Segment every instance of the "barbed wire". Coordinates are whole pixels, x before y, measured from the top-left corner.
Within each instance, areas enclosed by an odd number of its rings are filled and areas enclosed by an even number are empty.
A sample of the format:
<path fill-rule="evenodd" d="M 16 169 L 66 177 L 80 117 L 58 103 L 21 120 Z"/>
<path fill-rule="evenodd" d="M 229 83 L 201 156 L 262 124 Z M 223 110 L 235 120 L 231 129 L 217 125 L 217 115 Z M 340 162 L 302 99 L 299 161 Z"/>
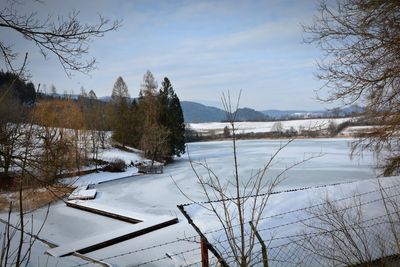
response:
<path fill-rule="evenodd" d="M 197 234 L 196 236 L 192 236 L 182 239 L 178 239 L 162 243 L 146 247 L 135 250 L 122 253 L 100 259 L 98 259 L 102 261 L 114 258 L 121 257 L 145 251 L 152 249 L 158 248 L 169 245 L 181 242 L 199 242 L 201 241 L 192 240 L 192 241 L 188 239 L 194 238 L 194 239 L 198 238 Z M 89 264 L 91 263 L 84 263 L 82 264 L 76 265 L 73 267 L 84 266 Z"/>
<path fill-rule="evenodd" d="M 320 236 L 328 234 L 335 232 L 341 232 L 341 229 L 335 229 L 329 230 L 316 232 L 312 233 L 304 233 L 282 237 L 289 240 L 294 237 L 304 237 L 296 240 L 291 240 L 290 242 L 272 247 L 268 247 L 268 256 L 269 261 L 273 261 L 283 263 L 296 263 L 296 266 L 300 264 L 294 260 L 299 259 L 303 264 L 305 260 L 313 262 L 319 262 L 318 266 L 324 266 L 318 260 L 317 258 L 311 258 L 311 255 L 308 259 L 304 259 L 299 256 L 307 251 L 302 251 L 300 248 L 304 249 L 304 247 L 298 243 L 305 240 L 311 242 L 310 238 L 320 238 L 322 242 L 324 238 Z M 392 214 L 397 214 L 397 212 L 393 212 L 391 213 L 358 222 L 348 226 L 354 231 L 357 229 L 363 229 L 364 231 L 367 229 L 381 227 L 386 224 L 392 224 L 387 221 L 379 221 L 375 223 L 367 225 L 364 225 L 365 223 L 379 220 L 388 216 Z M 254 258 L 255 260 L 254 264 L 258 264 L 263 262 L 263 258 L 257 261 L 257 257 L 259 257 L 263 254 L 259 251 L 255 251 L 254 254 L 255 254 Z M 225 255 L 224 258 L 225 259 L 233 258 L 232 255 Z M 235 259 L 231 261 L 227 261 L 229 265 L 237 261 Z M 294 252 L 290 252 L 289 246 L 292 246 Z M 284 259 L 279 259 L 280 254 L 284 255 Z M 254 245 L 260 244 L 258 241 L 254 241 Z M 248 248 L 251 246 L 247 243 L 246 248 Z M 396 224 L 400 222 L 400 221 L 395 221 Z M 307 264 L 303 266 L 311 266 Z"/>
<path fill-rule="evenodd" d="M 283 190 L 264 193 L 260 194 L 256 194 L 245 196 L 240 197 L 238 199 L 260 197 L 262 196 L 278 194 L 292 192 L 305 190 L 317 188 L 321 188 L 333 186 L 336 186 L 344 184 L 348 184 L 358 182 L 356 181 L 347 181 L 349 182 L 344 182 L 327 184 L 321 185 L 304 187 L 289 189 Z M 184 207 L 192 205 L 201 204 L 205 204 L 216 203 L 224 201 L 230 201 L 237 200 L 238 198 L 234 197 L 230 198 L 227 198 L 222 200 L 220 199 L 204 201 L 195 202 L 180 204 L 180 206 Z"/>
<path fill-rule="evenodd" d="M 200 242 L 198 239 L 198 235 L 191 235 L 193 236 L 184 237 L 180 239 L 170 241 L 138 249 L 99 259 L 101 261 L 112 259 L 150 250 L 177 243 L 182 242 Z M 283 212 L 276 214 L 271 215 L 260 218 L 260 220 L 264 220 L 272 218 L 286 215 L 298 212 L 303 211 L 309 210 L 325 204 L 325 202 L 301 208 Z M 335 202 L 344 201 L 350 199 L 367 195 L 384 190 L 400 187 L 400 185 L 394 185 L 390 186 L 384 187 L 378 189 L 353 195 L 351 196 L 333 200 L 330 202 Z M 343 183 L 337 183 L 333 184 L 310 187 L 299 188 L 274 192 L 270 194 L 277 194 L 285 192 L 290 192 L 310 189 L 311 188 L 318 188 L 337 185 L 342 184 L 348 184 L 354 182 L 347 182 Z M 271 230 L 291 225 L 308 220 L 316 217 L 314 216 L 288 223 L 287 223 L 258 230 L 259 231 L 264 231 Z M 221 231 L 225 230 L 225 227 L 216 229 L 204 232 L 205 235 L 207 235 Z M 163 260 L 169 257 L 166 256 L 155 259 L 150 262 L 146 262 L 134 266 L 139 266 L 150 263 Z M 361 204 L 362 205 L 366 205 L 374 203 L 382 200 L 381 196 L 380 198 L 369 201 Z M 85 266 L 91 263 L 82 263 L 84 264 L 75 265 L 76 267 L 81 266 Z M 347 209 L 354 208 L 360 206 L 360 204 L 354 206 L 343 208 Z M 187 206 L 199 203 L 188 203 L 181 206 Z M 195 248 L 188 251 L 190 252 L 197 250 L 199 248 Z M 179 255 L 183 253 L 189 253 L 186 251 L 173 255 Z M 219 240 L 219 242 L 227 242 L 228 239 L 224 240 Z M 240 226 L 240 224 L 230 226 L 233 227 L 231 228 Z M 288 237 L 280 237 L 274 239 L 283 239 Z M 400 196 L 400 194 L 389 196 L 390 197 Z M 299 236 L 300 235 L 294 235 L 290 237 Z M 195 264 L 193 262 L 190 266 Z M 257 195 L 260 196 L 267 194 Z M 206 201 L 201 203 L 207 203 Z"/>
<path fill-rule="evenodd" d="M 317 204 L 305 207 L 292 210 L 262 217 L 261 216 L 260 220 L 264 220 L 276 217 L 278 217 L 298 212 L 303 211 L 305 211 L 325 204 L 325 202 L 322 202 Z M 400 183 L 396 185 L 389 186 L 387 187 L 383 187 L 379 189 L 373 190 L 366 192 L 352 195 L 348 197 L 345 197 L 337 199 L 330 201 L 333 203 L 341 201 L 343 201 L 367 195 L 384 190 L 400 187 Z M 205 231 L 204 234 L 208 234 L 226 230 L 224 229 L 226 228 L 218 228 L 213 230 Z M 230 226 L 233 227 L 238 227 L 242 224 L 239 223 L 237 224 Z M 349 183 L 351 182 L 347 182 L 345 183 Z M 323 186 L 318 186 L 321 187 Z M 301 190 L 303 189 L 298 189 Z"/>
<path fill-rule="evenodd" d="M 132 267 L 137 267 L 142 266 L 147 264 L 152 263 L 166 259 L 170 259 L 171 257 L 183 255 L 188 253 L 191 252 L 199 250 L 199 248 L 192 248 L 194 249 L 190 249 L 177 253 L 175 253 L 171 255 L 167 255 L 163 257 L 156 259 L 144 262 L 138 263 L 140 264 L 132 265 Z"/>
<path fill-rule="evenodd" d="M 316 215 L 302 219 L 290 222 L 283 224 L 278 224 L 280 225 L 270 227 L 258 229 L 258 232 L 267 231 L 276 229 L 299 223 L 301 223 L 305 222 L 309 220 L 318 218 L 318 216 L 323 216 L 328 215 L 336 213 L 334 212 L 342 211 L 367 205 L 377 202 L 381 201 L 382 199 L 381 197 L 379 198 L 362 203 L 356 203 L 358 204 L 352 206 L 348 206 L 338 210 L 324 213 Z M 232 238 L 228 239 L 229 238 L 222 240 L 218 240 L 219 243 L 229 242 Z M 392 195 L 390 196 L 386 196 L 386 198 L 390 198 L 398 196 L 400 196 L 400 192 L 399 194 Z M 278 239 L 283 239 L 286 237 L 282 237 L 278 238 L 274 238 L 275 240 Z M 238 240 L 239 237 L 234 238 Z M 381 215 L 384 216 L 388 216 L 386 215 Z M 318 206 L 320 205 L 319 203 Z"/>

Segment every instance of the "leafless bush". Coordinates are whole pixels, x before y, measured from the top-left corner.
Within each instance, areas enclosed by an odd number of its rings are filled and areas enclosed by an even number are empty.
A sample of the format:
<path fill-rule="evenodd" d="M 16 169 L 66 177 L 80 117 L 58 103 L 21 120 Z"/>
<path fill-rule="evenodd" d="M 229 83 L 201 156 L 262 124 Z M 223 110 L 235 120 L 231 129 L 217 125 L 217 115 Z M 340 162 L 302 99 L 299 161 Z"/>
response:
<path fill-rule="evenodd" d="M 325 265 L 336 266 L 383 266 L 392 260 L 391 256 L 400 254 L 399 238 L 400 228 L 399 229 L 400 217 L 400 212 L 398 204 L 397 194 L 389 193 L 378 180 L 379 191 L 380 195 L 377 200 L 381 199 L 384 209 L 383 215 L 378 216 L 371 218 L 367 215 L 372 211 L 367 209 L 372 207 L 367 205 L 371 200 L 363 200 L 359 197 L 355 197 L 345 202 L 338 202 L 327 198 L 324 203 L 309 210 L 309 213 L 313 219 L 304 221 L 305 229 L 304 233 L 305 237 L 301 242 L 296 241 L 300 248 L 310 252 L 313 257 L 318 257 L 325 260 Z"/>
<path fill-rule="evenodd" d="M 126 170 L 127 166 L 124 160 L 117 158 L 115 159 L 113 159 L 110 163 L 109 161 L 108 165 L 103 168 L 104 171 L 113 172 L 122 172 Z"/>

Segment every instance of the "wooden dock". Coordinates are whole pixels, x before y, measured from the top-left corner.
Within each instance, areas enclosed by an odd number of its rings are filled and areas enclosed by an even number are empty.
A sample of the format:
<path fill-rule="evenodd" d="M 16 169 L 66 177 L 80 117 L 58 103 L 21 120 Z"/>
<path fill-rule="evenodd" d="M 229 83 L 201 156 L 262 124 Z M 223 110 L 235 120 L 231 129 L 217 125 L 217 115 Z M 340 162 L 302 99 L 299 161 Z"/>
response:
<path fill-rule="evenodd" d="M 96 203 L 85 201 L 81 201 L 67 201 L 65 202 L 67 206 L 78 209 L 93 213 L 104 216 L 130 223 L 134 224 L 142 222 L 145 218 L 138 218 L 143 216 L 143 215 L 113 207 L 108 206 Z"/>
<path fill-rule="evenodd" d="M 178 223 L 178 219 L 175 217 L 163 215 L 158 215 L 140 214 L 96 203 L 97 202 L 74 200 L 76 201 L 66 201 L 67 206 L 74 208 L 123 221 L 129 223 L 127 226 L 111 232 L 104 233 L 64 245 L 47 250 L 47 253 L 53 256 L 61 257 L 77 253 L 84 254 L 116 244 L 151 232 L 174 224 Z"/>
<path fill-rule="evenodd" d="M 83 254 L 87 253 L 110 246 L 145 234 L 177 223 L 179 219 L 170 217 L 169 219 L 165 218 L 157 218 L 151 221 L 138 223 L 133 225 L 128 226 L 117 230 L 84 239 L 54 248 L 47 250 L 46 252 L 51 255 L 57 257 L 61 257 L 70 255 L 76 252 Z"/>
<path fill-rule="evenodd" d="M 68 200 L 88 200 L 95 199 L 97 192 L 97 190 L 95 189 L 88 189 L 88 185 L 81 185 L 83 186 L 79 186 L 68 196 Z"/>

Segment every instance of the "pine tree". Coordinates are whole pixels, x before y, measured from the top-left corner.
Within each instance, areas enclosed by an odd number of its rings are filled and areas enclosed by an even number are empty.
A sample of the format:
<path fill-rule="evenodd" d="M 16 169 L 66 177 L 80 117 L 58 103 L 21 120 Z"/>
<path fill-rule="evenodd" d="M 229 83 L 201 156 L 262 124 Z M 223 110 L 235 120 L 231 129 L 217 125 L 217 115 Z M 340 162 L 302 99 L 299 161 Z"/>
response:
<path fill-rule="evenodd" d="M 160 101 L 161 111 L 159 119 L 161 125 L 165 126 L 169 132 L 168 142 L 170 155 L 174 155 L 179 156 L 185 152 L 185 127 L 183 114 L 179 99 L 174 91 L 171 83 L 167 77 L 165 77 L 160 90 L 159 97 Z"/>
<path fill-rule="evenodd" d="M 92 90 L 90 90 L 88 94 L 88 98 L 93 100 L 97 100 L 97 97 L 94 91 Z"/>
<path fill-rule="evenodd" d="M 129 123 L 129 133 L 128 144 L 134 147 L 139 147 L 140 145 L 140 141 L 142 137 L 143 130 L 142 128 L 143 120 L 142 122 L 142 117 L 140 114 L 139 107 L 137 101 L 134 99 L 130 105 L 129 108 L 129 113 L 130 115 L 128 119 Z"/>

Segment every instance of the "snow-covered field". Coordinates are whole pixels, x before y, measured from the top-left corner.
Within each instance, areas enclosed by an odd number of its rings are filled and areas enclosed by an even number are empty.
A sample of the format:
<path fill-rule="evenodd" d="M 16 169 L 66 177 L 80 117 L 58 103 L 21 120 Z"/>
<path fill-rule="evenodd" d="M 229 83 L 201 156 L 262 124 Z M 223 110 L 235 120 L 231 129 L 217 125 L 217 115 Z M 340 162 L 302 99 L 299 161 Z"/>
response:
<path fill-rule="evenodd" d="M 310 119 L 296 120 L 280 121 L 282 125 L 284 131 L 289 130 L 293 127 L 297 131 L 302 129 L 307 130 L 317 130 L 326 129 L 331 121 L 338 125 L 346 121 L 352 120 L 354 118 L 334 118 L 330 119 L 326 118 L 324 119 Z M 279 121 L 272 121 L 270 122 L 237 122 L 236 125 L 238 133 L 260 133 L 271 132 L 272 127 Z M 197 132 L 205 134 L 210 133 L 219 134 L 223 133 L 223 129 L 227 126 L 229 127 L 229 123 L 219 122 L 211 122 L 209 123 L 189 123 L 188 126 Z"/>
<path fill-rule="evenodd" d="M 99 250 L 89 253 L 88 256 L 106 261 L 114 266 L 135 266 L 141 263 L 156 259 L 161 259 L 144 266 L 174 266 L 173 261 L 165 257 L 165 253 L 172 254 L 192 250 L 184 255 L 188 263 L 199 260 L 198 244 L 176 240 L 195 235 L 194 231 L 177 209 L 176 205 L 192 201 L 181 194 L 175 183 L 193 200 L 200 201 L 204 199 L 189 162 L 188 153 L 174 163 L 165 167 L 163 174 L 132 176 L 126 178 L 99 184 L 93 186 L 97 191 L 96 199 L 89 201 L 145 215 L 145 217 L 164 215 L 175 215 L 181 220 L 178 224 Z M 342 182 L 355 182 L 338 187 L 337 196 L 351 195 L 358 190 L 366 190 L 373 187 L 374 181 L 369 179 L 377 177 L 372 167 L 373 161 L 371 153 L 365 153 L 363 157 L 349 160 L 349 145 L 351 139 L 314 139 L 296 140 L 279 155 L 267 174 L 271 178 L 290 164 L 311 155 L 324 154 L 293 169 L 287 175 L 287 179 L 275 190 L 280 190 Z M 52 205 L 44 229 L 39 236 L 56 244 L 61 245 L 109 232 L 127 226 L 127 223 L 68 207 L 60 201 Z M 220 177 L 230 179 L 232 175 L 232 144 L 228 141 L 188 143 L 190 158 L 195 161 L 205 161 Z M 255 169 L 259 168 L 282 143 L 282 140 L 246 140 L 238 142 L 239 167 L 241 176 L 245 180 Z M 334 187 L 328 187 L 274 195 L 267 210 L 273 213 L 306 206 L 321 200 L 327 189 L 335 197 Z M 71 256 L 60 259 L 58 266 L 70 266 L 74 263 L 79 264 L 82 260 Z M 33 213 L 35 225 L 39 226 L 44 217 L 45 209 L 41 209 Z M 103 180 L 95 176 L 105 176 L 104 172 L 80 178 L 84 180 Z M 208 224 L 208 227 L 216 227 L 215 223 L 202 221 L 202 212 L 198 210 L 192 215 L 200 214 L 200 225 Z M 141 251 L 144 247 L 149 247 L 166 242 L 170 243 Z M 130 169 L 125 176 L 132 174 Z M 31 264 L 38 266 L 35 261 Z"/>

